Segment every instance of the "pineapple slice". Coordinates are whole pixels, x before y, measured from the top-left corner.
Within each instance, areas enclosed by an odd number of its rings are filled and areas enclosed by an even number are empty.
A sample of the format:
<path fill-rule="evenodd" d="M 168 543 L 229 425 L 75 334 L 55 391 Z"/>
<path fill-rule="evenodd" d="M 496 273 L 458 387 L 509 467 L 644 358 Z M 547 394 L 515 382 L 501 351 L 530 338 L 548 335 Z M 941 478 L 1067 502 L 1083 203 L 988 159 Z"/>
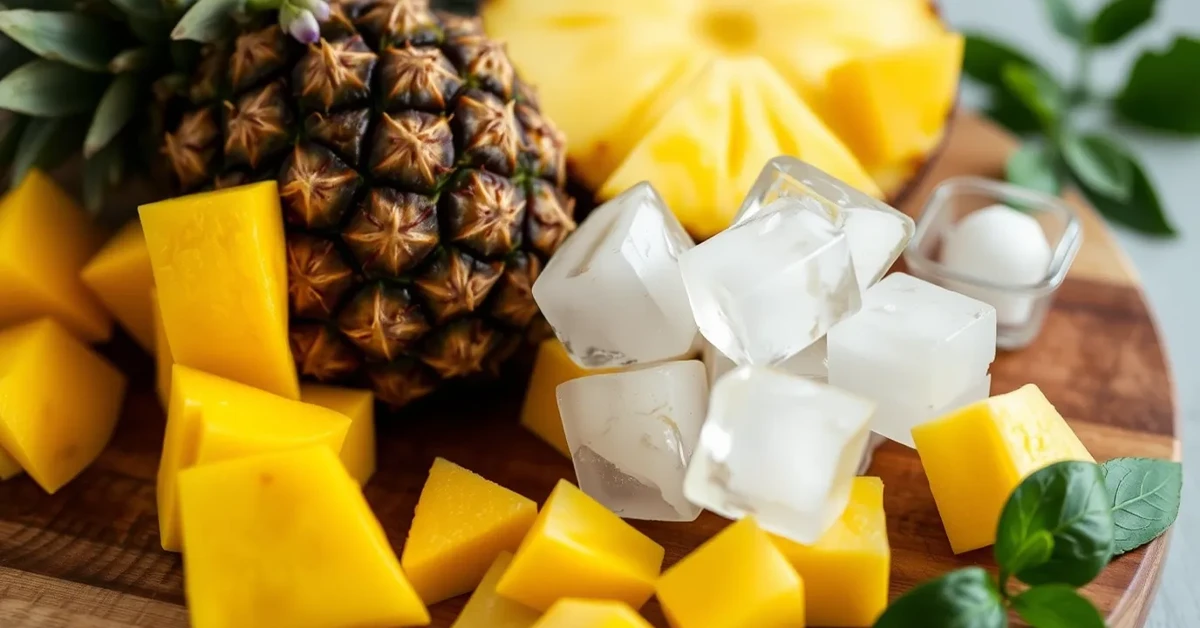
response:
<path fill-rule="evenodd" d="M 88 263 L 81 272 L 81 278 L 113 316 L 146 351 L 153 352 L 155 346 L 152 307 L 150 300 L 150 293 L 153 286 L 153 275 L 148 249 L 139 221 L 135 219 L 122 228 Z"/>
<path fill-rule="evenodd" d="M 0 481 L 7 480 L 19 475 L 23 470 L 19 463 L 2 449 L 0 449 Z"/>
<path fill-rule="evenodd" d="M 702 78 L 662 117 L 599 190 L 602 197 L 611 197 L 643 180 L 649 180 L 664 197 L 689 231 L 706 237 L 727 227 L 765 162 L 780 153 L 791 154 L 809 162 L 820 163 L 832 175 L 877 196 L 880 192 L 846 147 L 796 95 L 765 60 L 755 57 L 714 60 Z"/>
<path fill-rule="evenodd" d="M 670 189 L 659 188 L 668 204 L 681 215 L 710 214 L 687 226 L 703 237 L 721 226 L 726 203 L 736 204 L 751 186 L 746 171 L 760 167 L 771 144 L 760 130 L 762 107 L 781 151 L 790 154 L 789 145 L 801 148 L 801 158 L 877 196 L 896 194 L 937 146 L 955 94 L 961 52 L 941 44 L 947 33 L 929 0 L 662 0 L 598 2 L 592 0 L 488 0 L 481 12 L 488 31 L 507 42 L 511 57 L 525 79 L 539 86 L 543 108 L 571 138 L 569 157 L 573 174 L 605 201 L 639 180 L 671 181 Z M 857 138 L 881 132 L 885 141 L 913 136 L 913 121 L 920 121 L 920 142 L 907 141 L 878 161 L 868 150 L 861 155 Z M 902 76 L 920 76 L 918 82 L 891 77 L 881 81 L 873 60 L 932 46 L 904 59 Z M 891 89 L 887 116 L 877 116 L 872 105 L 848 102 Z M 746 81 L 779 96 L 759 104 L 751 103 Z M 717 180 L 699 182 L 703 190 L 679 182 L 690 173 L 712 174 Z M 834 81 L 834 72 L 862 60 L 869 68 Z M 708 123 L 727 107 L 731 118 L 722 128 Z M 830 146 L 830 129 L 851 147 Z"/>

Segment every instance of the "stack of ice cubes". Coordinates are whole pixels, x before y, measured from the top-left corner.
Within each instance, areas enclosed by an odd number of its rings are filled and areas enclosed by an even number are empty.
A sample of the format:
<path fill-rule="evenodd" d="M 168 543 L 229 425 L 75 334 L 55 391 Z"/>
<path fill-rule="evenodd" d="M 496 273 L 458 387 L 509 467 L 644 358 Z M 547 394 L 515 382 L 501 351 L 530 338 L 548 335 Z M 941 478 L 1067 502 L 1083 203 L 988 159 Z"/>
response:
<path fill-rule="evenodd" d="M 910 428 L 957 404 L 986 396 L 995 338 L 995 312 L 987 305 L 901 274 L 880 280 L 910 240 L 915 224 L 907 216 L 792 157 L 779 157 L 768 162 L 729 228 L 697 246 L 648 182 L 639 184 L 596 209 L 551 259 L 533 287 L 534 298 L 573 360 L 587 369 L 615 369 L 563 383 L 556 394 L 580 488 L 627 519 L 693 521 L 704 508 L 734 519 L 752 514 L 765 529 L 805 544 L 815 542 L 844 510 L 853 477 L 864 470 L 876 433 L 911 446 Z"/>

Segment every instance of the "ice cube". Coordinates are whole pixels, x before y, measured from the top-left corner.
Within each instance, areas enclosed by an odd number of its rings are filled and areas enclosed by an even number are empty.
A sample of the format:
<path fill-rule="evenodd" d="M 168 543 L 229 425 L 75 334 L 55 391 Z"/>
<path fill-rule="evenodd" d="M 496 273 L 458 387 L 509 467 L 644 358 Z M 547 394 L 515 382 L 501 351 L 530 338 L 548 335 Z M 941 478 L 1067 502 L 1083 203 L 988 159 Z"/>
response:
<path fill-rule="evenodd" d="M 827 368 L 826 364 L 827 348 L 826 338 L 822 337 L 805 349 L 776 367 L 777 369 L 822 383 L 827 383 Z M 724 374 L 736 368 L 736 364 L 718 350 L 710 343 L 705 342 L 701 351 L 701 358 L 705 364 L 708 374 L 708 380 L 710 387 Z"/>
<path fill-rule="evenodd" d="M 988 368 L 995 357 L 996 315 L 993 306 L 901 273 L 893 273 L 864 293 L 862 311 L 832 329 L 828 335 L 829 383 L 877 402 L 879 408 L 872 422 L 872 430 L 893 440 L 912 446 L 910 429 L 953 405 L 986 396 Z"/>
<path fill-rule="evenodd" d="M 587 376 L 561 384 L 557 390 L 559 408 L 580 488 L 612 511 L 625 518 L 670 521 L 693 521 L 702 511 L 683 496 L 683 479 L 705 416 L 709 391 L 704 365 L 697 360 L 669 363 L 616 373 Z"/>
<path fill-rule="evenodd" d="M 779 199 L 781 207 L 731 227 L 680 256 L 679 262 L 694 317 L 704 338 L 737 364 L 778 365 L 794 356 L 823 336 L 830 327 L 859 310 L 861 299 L 844 234 L 820 214 L 804 209 L 798 199 Z"/>
<path fill-rule="evenodd" d="M 856 475 L 865 475 L 868 471 L 873 458 L 874 452 L 884 443 L 888 441 L 888 439 L 873 432 L 869 436 L 867 444 L 856 471 Z"/>
<path fill-rule="evenodd" d="M 768 367 L 742 366 L 722 377 L 713 388 L 707 417 L 685 479 L 684 492 L 690 502 L 735 520 L 751 514 L 767 530 L 805 544 L 814 543 L 841 514 L 847 503 L 850 487 L 869 437 L 868 423 L 875 404 L 849 393 Z"/>
<path fill-rule="evenodd" d="M 679 272 L 678 257 L 695 244 L 651 185 L 642 182 L 596 209 L 564 243 L 548 263 L 533 286 L 533 297 L 573 360 L 587 368 L 606 368 L 667 360 L 687 355 L 698 333 Z"/>
<path fill-rule="evenodd" d="M 800 198 L 810 210 L 825 216 L 846 232 L 856 276 L 863 290 L 878 281 L 902 253 L 915 231 L 914 221 L 903 213 L 808 164 L 793 157 L 779 156 L 768 162 L 754 184 L 735 218 L 735 223 L 750 220 L 779 206 L 772 202 L 780 198 Z"/>

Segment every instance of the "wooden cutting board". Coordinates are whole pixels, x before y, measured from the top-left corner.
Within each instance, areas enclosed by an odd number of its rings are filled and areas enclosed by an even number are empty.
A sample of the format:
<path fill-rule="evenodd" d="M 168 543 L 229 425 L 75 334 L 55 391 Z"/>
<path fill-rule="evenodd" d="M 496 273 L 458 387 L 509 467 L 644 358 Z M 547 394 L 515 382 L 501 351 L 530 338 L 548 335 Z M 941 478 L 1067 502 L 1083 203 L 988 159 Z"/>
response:
<path fill-rule="evenodd" d="M 0 626 L 52 628 L 185 627 L 181 556 L 159 550 L 154 484 L 164 420 L 153 393 L 152 365 L 127 340 L 107 350 L 131 375 L 133 385 L 116 436 L 99 461 L 56 495 L 48 496 L 25 477 L 0 484 Z M 1082 249 L 1037 342 L 1023 351 L 1002 354 L 993 367 L 993 392 L 1007 392 L 1027 382 L 1038 383 L 1098 459 L 1134 455 L 1179 458 L 1176 398 L 1157 330 L 1135 273 L 1098 216 L 1078 201 L 1086 233 Z M 492 391 L 422 405 L 419 416 L 381 426 L 379 470 L 365 492 L 397 551 L 402 546 L 417 497 L 433 457 L 445 456 L 540 502 L 559 477 L 574 479 L 571 463 L 516 425 L 524 383 L 514 379 Z M 990 548 L 958 556 L 951 552 L 916 454 L 890 442 L 877 452 L 870 473 L 883 477 L 893 558 L 891 594 L 897 596 L 919 582 L 958 567 L 975 564 L 992 566 Z M 1168 542 L 1165 538 L 1117 559 L 1085 592 L 1118 628 L 1142 626 L 1154 592 Z M 959 174 L 998 176 L 1015 140 L 988 124 L 967 114 L 958 116 L 946 149 L 905 210 L 915 214 L 935 183 Z M 669 566 L 728 523 L 707 513 L 692 524 L 640 523 L 636 525 L 666 547 Z M 466 596 L 433 606 L 434 626 L 449 626 Z M 656 625 L 666 626 L 655 601 L 642 610 Z"/>

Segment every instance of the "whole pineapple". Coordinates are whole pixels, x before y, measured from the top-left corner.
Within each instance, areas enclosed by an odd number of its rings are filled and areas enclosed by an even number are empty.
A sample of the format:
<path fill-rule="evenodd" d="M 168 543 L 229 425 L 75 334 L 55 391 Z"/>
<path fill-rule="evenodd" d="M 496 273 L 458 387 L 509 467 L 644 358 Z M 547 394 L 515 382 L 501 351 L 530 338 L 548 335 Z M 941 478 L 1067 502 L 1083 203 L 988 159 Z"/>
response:
<path fill-rule="evenodd" d="M 301 375 L 311 379 L 371 386 L 380 400 L 397 408 L 436 389 L 442 381 L 495 370 L 526 340 L 539 314 L 530 289 L 545 261 L 574 228 L 572 199 L 565 193 L 565 138 L 540 112 L 532 91 L 518 79 L 502 45 L 484 36 L 479 21 L 433 10 L 426 0 L 302 1 L 319 10 L 292 15 L 286 32 L 269 13 L 239 24 L 234 32 L 204 46 L 188 80 L 158 81 L 158 103 L 148 111 L 162 168 L 178 194 L 276 178 L 286 219 L 292 349 Z"/>

